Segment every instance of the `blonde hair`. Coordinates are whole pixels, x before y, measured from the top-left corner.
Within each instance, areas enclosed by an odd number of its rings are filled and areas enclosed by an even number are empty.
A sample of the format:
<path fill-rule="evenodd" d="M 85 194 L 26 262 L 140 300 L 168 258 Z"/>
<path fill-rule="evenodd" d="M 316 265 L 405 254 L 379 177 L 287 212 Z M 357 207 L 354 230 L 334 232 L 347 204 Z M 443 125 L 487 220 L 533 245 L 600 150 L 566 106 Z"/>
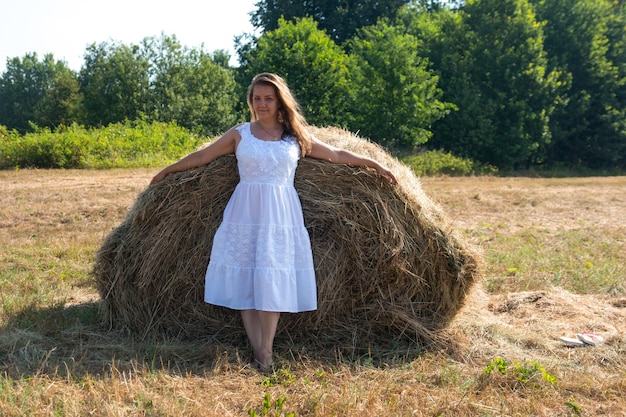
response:
<path fill-rule="evenodd" d="M 307 130 L 308 124 L 301 111 L 300 105 L 292 94 L 285 80 L 277 74 L 271 73 L 260 73 L 254 77 L 248 89 L 247 97 L 247 101 L 251 114 L 251 122 L 258 119 L 253 107 L 253 90 L 256 85 L 267 85 L 273 87 L 279 102 L 278 115 L 278 121 L 282 126 L 284 131 L 283 135 L 290 135 L 296 138 L 301 148 L 302 156 L 304 156 L 310 152 L 311 148 L 311 137 Z"/>

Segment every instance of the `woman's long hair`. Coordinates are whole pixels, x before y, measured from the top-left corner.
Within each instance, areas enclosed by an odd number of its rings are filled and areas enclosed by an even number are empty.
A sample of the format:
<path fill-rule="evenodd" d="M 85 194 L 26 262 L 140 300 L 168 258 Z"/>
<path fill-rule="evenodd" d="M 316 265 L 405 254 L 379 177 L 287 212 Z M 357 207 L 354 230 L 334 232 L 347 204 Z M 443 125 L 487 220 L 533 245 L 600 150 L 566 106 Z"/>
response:
<path fill-rule="evenodd" d="M 279 102 L 278 115 L 278 120 L 283 127 L 284 135 L 290 135 L 296 138 L 301 148 L 302 156 L 304 156 L 310 152 L 311 148 L 311 137 L 307 130 L 308 123 L 303 115 L 299 104 L 292 94 L 285 80 L 277 74 L 271 73 L 260 73 L 254 77 L 248 89 L 247 101 L 251 114 L 251 120 L 254 121 L 258 119 L 253 107 L 253 90 L 256 85 L 268 85 L 274 87 Z"/>

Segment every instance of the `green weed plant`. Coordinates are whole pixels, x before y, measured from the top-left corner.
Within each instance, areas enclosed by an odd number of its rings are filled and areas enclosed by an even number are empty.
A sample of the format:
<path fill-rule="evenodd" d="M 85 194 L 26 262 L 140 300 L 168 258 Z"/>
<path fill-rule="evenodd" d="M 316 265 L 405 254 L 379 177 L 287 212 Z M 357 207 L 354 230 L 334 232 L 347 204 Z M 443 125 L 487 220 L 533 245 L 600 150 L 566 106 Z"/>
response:
<path fill-rule="evenodd" d="M 490 375 L 495 371 L 501 375 L 506 376 L 511 376 L 518 382 L 525 386 L 527 386 L 532 383 L 535 388 L 539 380 L 545 381 L 551 385 L 556 383 L 557 381 L 556 377 L 547 372 L 547 371 L 538 361 L 526 360 L 521 362 L 515 361 L 511 363 L 508 362 L 502 358 L 497 357 L 490 361 L 484 369 L 483 371 L 486 376 Z"/>
<path fill-rule="evenodd" d="M 252 417 L 267 416 L 294 417 L 296 413 L 292 412 L 287 412 L 283 410 L 283 408 L 287 400 L 286 396 L 280 396 L 275 399 L 277 400 L 272 400 L 270 393 L 265 393 L 260 410 L 256 410 L 253 408 L 248 409 L 248 415 Z"/>

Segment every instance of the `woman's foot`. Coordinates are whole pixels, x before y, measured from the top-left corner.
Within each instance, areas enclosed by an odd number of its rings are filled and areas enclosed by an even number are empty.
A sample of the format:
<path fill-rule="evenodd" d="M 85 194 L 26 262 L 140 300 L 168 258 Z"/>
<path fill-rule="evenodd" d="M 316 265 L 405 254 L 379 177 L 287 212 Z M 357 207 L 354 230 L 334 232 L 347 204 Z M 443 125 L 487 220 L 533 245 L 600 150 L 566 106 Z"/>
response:
<path fill-rule="evenodd" d="M 273 362 L 265 363 L 263 363 L 255 359 L 254 359 L 251 365 L 255 369 L 260 372 L 264 374 L 270 374 L 274 372 L 275 371 L 275 367 Z"/>
<path fill-rule="evenodd" d="M 254 355 L 254 360 L 253 358 L 252 366 L 260 372 L 266 374 L 274 372 L 274 363 L 273 359 L 271 355 L 260 356 Z"/>

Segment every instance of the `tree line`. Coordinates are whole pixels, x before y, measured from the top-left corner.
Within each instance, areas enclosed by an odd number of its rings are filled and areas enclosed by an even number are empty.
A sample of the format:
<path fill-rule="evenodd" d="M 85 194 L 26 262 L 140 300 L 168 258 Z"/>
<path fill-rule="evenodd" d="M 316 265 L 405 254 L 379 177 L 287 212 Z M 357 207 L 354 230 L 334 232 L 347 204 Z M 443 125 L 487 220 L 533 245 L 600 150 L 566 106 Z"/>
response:
<path fill-rule="evenodd" d="M 231 67 L 226 51 L 209 52 L 181 45 L 174 34 L 145 38 L 139 45 L 127 45 L 111 41 L 86 47 L 82 68 L 75 72 L 49 54 L 40 59 L 35 53 L 9 59 L 0 80 L 0 125 L 24 133 L 43 126 L 53 129 L 72 124 L 96 128 L 127 120 L 173 122 L 199 135 L 214 136 L 248 117 L 244 91 L 256 72 L 275 71 L 287 79 L 311 124 L 341 126 L 397 152 L 412 153 L 435 148 L 502 169 L 563 166 L 597 169 L 626 169 L 626 2 L 622 0 L 523 0 L 407 1 L 397 0 L 348 2 L 260 0 L 250 19 L 261 35 L 241 34 L 236 43 L 239 66 Z"/>

